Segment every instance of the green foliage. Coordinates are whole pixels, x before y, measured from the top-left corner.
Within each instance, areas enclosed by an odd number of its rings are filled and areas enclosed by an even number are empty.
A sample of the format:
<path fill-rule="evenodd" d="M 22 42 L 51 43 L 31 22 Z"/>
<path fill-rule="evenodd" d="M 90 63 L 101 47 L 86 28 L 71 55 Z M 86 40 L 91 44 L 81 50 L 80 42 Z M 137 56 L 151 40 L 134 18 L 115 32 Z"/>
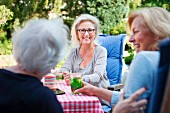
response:
<path fill-rule="evenodd" d="M 142 3 L 141 7 L 148 7 L 153 6 L 157 6 L 165 8 L 170 11 L 170 0 L 144 0 L 146 1 L 142 1 Z"/>
<path fill-rule="evenodd" d="M 82 1 L 78 0 L 63 0 L 63 5 L 64 5 L 62 9 L 61 9 L 63 16 L 66 16 L 68 18 L 76 18 L 74 17 L 78 16 L 83 13 L 88 13 L 87 8 L 87 1 L 89 0 L 80 0 Z"/>
<path fill-rule="evenodd" d="M 13 11 L 12 13 L 9 8 L 8 10 L 5 6 L 6 5 L 0 5 L 0 27 L 1 27 L 5 24 L 7 20 L 11 20 L 13 15 Z"/>
<path fill-rule="evenodd" d="M 13 25 L 17 18 L 22 26 L 22 23 L 32 18 L 38 17 L 39 18 L 48 18 L 49 11 L 50 12 L 52 12 L 56 14 L 60 14 L 60 8 L 62 4 L 62 0 L 0 0 L 0 5 L 2 4 L 4 5 L 13 12 L 13 17 L 11 21 L 7 21 L 7 26 L 5 28 L 7 32 L 7 38 L 8 38 L 12 37 L 10 35 L 11 33 L 14 29 Z M 11 27 L 8 27 L 9 26 Z"/>
<path fill-rule="evenodd" d="M 111 30 L 116 24 L 121 22 L 123 18 L 127 17 L 127 15 L 129 11 L 129 6 L 130 0 L 92 0 L 94 1 L 90 0 L 87 0 L 87 6 L 88 4 L 87 8 L 90 14 L 95 15 L 99 18 L 101 27 L 101 32 L 107 34 L 111 34 Z"/>
<path fill-rule="evenodd" d="M 116 24 L 121 22 L 123 18 L 125 18 L 127 15 L 129 10 L 129 6 L 130 0 L 80 0 L 63 0 L 63 3 L 65 3 L 65 5 L 62 10 L 62 15 L 68 23 L 70 27 L 72 24 L 74 19 L 78 16 L 83 13 L 86 13 L 91 14 L 98 17 L 100 21 L 100 24 L 101 32 L 104 33 L 110 34 L 111 32 L 111 30 Z M 67 21 L 68 20 L 70 21 Z"/>
<path fill-rule="evenodd" d="M 125 57 L 124 58 L 125 64 L 131 65 L 130 64 L 133 59 L 135 50 L 134 49 L 132 46 L 132 43 L 131 45 L 128 41 L 125 45 L 125 52 L 126 50 L 129 54 L 129 56 Z"/>
<path fill-rule="evenodd" d="M 0 3 L 1 4 L 3 4 L 14 12 L 14 20 L 15 18 L 19 18 L 19 19 L 21 23 L 24 22 L 24 21 L 34 17 L 40 17 L 47 18 L 48 16 L 49 11 L 53 10 L 56 14 L 59 14 L 60 12 L 60 8 L 62 1 L 63 0 L 1 0 Z"/>
<path fill-rule="evenodd" d="M 124 58 L 125 64 L 131 65 L 130 64 L 132 61 L 134 56 L 134 52 L 130 52 L 132 53 L 128 53 L 131 55 Z"/>
<path fill-rule="evenodd" d="M 11 41 L 7 39 L 9 39 L 11 38 L 11 34 L 14 30 L 16 28 L 22 25 L 23 25 L 23 23 L 29 19 L 34 18 L 47 18 L 50 16 L 48 15 L 51 11 L 54 14 L 60 14 L 60 8 L 62 4 L 62 0 L 0 0 L 0 38 L 0 45 L 1 49 L 0 54 L 10 54 L 11 52 Z"/>
<path fill-rule="evenodd" d="M 115 26 L 112 28 L 110 33 L 113 35 L 124 34 L 126 34 L 126 22 L 127 24 L 126 20 L 123 20 L 123 21 L 119 23 Z"/>
<path fill-rule="evenodd" d="M 80 0 L 82 1 L 78 0 L 63 0 L 63 6 L 61 10 L 63 18 L 65 19 L 65 23 L 71 28 L 71 26 L 76 17 L 80 15 L 81 14 L 85 13 L 89 13 L 87 10 L 87 5 L 86 1 L 88 0 Z"/>
<path fill-rule="evenodd" d="M 10 55 L 12 52 L 12 43 L 10 39 L 8 41 L 7 39 L 2 42 L 0 40 L 0 55 Z"/>
<path fill-rule="evenodd" d="M 12 12 L 3 5 L 1 5 L 0 8 L 0 55 L 2 55 L 11 54 L 12 50 L 12 45 L 11 40 L 9 40 L 6 38 L 7 34 L 7 33 L 4 28 L 7 24 L 6 21 L 7 21 L 11 20 L 13 16 L 13 12 Z"/>
<path fill-rule="evenodd" d="M 131 10 L 135 10 L 136 8 L 141 6 L 142 0 L 131 0 L 131 1 L 129 5 L 129 6 Z"/>

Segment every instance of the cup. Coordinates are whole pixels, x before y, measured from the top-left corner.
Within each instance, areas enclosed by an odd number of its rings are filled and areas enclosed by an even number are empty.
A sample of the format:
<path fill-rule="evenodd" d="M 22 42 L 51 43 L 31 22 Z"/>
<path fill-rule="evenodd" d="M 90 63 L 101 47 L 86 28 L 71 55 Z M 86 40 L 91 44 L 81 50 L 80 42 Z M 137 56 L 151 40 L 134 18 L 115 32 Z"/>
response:
<path fill-rule="evenodd" d="M 44 77 L 44 86 L 50 87 L 48 88 L 52 90 L 56 89 L 56 79 L 54 74 L 50 73 L 45 76 Z"/>
<path fill-rule="evenodd" d="M 57 72 L 56 75 L 56 80 L 64 80 L 64 72 Z"/>
<path fill-rule="evenodd" d="M 82 88 L 82 84 L 83 86 L 82 82 L 81 73 L 70 73 L 71 81 L 70 83 L 72 94 L 76 94 L 74 91 L 77 89 Z"/>

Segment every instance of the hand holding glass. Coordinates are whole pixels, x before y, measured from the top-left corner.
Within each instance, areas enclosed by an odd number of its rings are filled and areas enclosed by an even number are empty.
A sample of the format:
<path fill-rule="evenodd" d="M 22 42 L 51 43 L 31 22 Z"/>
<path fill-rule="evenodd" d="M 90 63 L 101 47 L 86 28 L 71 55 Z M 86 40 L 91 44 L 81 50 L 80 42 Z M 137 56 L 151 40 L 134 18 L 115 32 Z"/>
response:
<path fill-rule="evenodd" d="M 65 73 L 63 72 L 57 72 L 56 75 L 56 80 L 63 80 L 64 78 Z"/>
<path fill-rule="evenodd" d="M 82 85 L 81 73 L 71 73 L 71 83 L 70 84 L 72 93 L 75 94 L 77 93 L 73 92 L 77 89 L 82 88 L 83 84 Z"/>
<path fill-rule="evenodd" d="M 71 77 L 70 79 L 70 74 L 64 74 L 64 79 L 67 85 L 70 85 Z"/>

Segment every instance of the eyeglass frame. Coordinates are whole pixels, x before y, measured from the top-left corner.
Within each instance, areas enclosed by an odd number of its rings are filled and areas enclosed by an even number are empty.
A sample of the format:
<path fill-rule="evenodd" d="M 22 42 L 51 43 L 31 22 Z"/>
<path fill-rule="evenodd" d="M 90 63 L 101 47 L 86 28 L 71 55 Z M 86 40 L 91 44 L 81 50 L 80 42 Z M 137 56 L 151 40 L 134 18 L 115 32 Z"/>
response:
<path fill-rule="evenodd" d="M 78 29 L 76 30 L 82 34 L 85 34 L 87 32 L 88 34 L 92 34 L 95 30 L 96 32 L 96 29 L 86 29 L 88 30 L 84 29 Z M 83 30 L 85 31 L 82 31 Z M 90 32 L 90 30 L 91 30 L 91 31 Z"/>

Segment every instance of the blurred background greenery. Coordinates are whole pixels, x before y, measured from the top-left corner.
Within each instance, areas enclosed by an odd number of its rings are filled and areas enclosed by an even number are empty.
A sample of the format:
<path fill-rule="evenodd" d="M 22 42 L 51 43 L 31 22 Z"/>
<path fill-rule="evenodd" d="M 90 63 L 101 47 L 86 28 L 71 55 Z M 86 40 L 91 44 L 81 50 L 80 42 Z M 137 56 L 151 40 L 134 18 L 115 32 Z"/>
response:
<path fill-rule="evenodd" d="M 130 12 L 138 8 L 153 6 L 156 6 L 163 7 L 170 11 L 170 1 L 168 0 L 0 0 L 0 55 L 8 55 L 12 54 L 11 51 L 12 53 L 11 33 L 19 27 L 24 25 L 24 23 L 28 20 L 32 18 L 54 18 L 57 16 L 61 16 L 64 20 L 66 24 L 70 27 L 77 16 L 83 13 L 88 13 L 93 15 L 99 18 L 100 22 L 101 33 L 106 34 L 116 35 L 119 34 L 125 34 L 126 32 L 126 22 L 129 11 Z M 126 46 L 130 46 L 128 52 L 132 55 L 134 51 L 130 44 L 126 44 Z M 61 64 L 63 63 L 58 63 Z"/>

